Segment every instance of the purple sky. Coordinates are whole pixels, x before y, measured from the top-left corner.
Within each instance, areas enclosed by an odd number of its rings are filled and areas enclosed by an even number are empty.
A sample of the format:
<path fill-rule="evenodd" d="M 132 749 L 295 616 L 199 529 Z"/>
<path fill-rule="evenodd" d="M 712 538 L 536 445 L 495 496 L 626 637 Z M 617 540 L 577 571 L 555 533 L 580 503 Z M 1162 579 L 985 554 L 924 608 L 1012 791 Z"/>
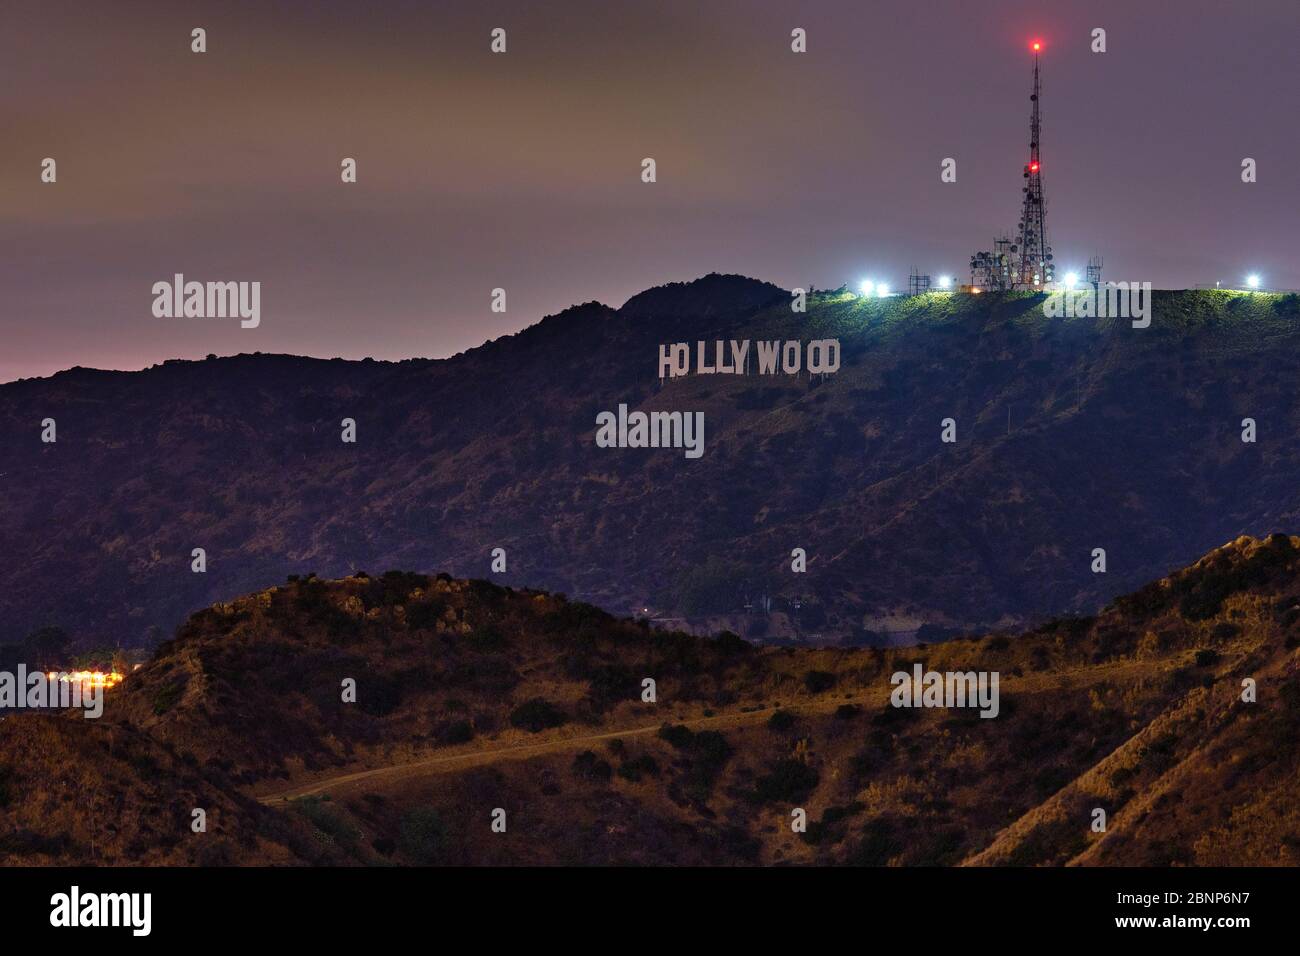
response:
<path fill-rule="evenodd" d="M 618 305 L 637 290 L 714 271 L 743 273 L 786 285 L 832 286 L 868 275 L 904 287 L 909 267 L 966 278 L 969 254 L 1016 222 L 1027 142 L 1030 38 L 1045 40 L 1043 168 L 1051 240 L 1061 272 L 1104 254 L 1107 277 L 1184 288 L 1259 272 L 1271 287 L 1300 288 L 1300 64 L 1298 0 L 972 2 L 968 0 L 623 2 L 91 3 L 9 0 L 0 37 L 0 104 L 7 119 L 0 159 L 0 382 L 79 365 L 136 369 L 168 358 L 260 351 L 351 357 L 447 356 L 591 298 Z M 244 331 L 236 320 L 154 319 L 150 287 L 180 271 L 192 279 L 261 281 L 262 326 Z M 192 27 L 207 28 L 209 53 L 188 52 Z M 339 182 L 339 160 L 358 159 L 359 183 Z M 508 53 L 488 52 L 490 29 L 508 30 Z M 790 29 L 807 29 L 809 53 L 790 53 Z M 39 182 L 41 159 L 58 160 L 58 184 Z M 1240 183 L 1240 161 L 1257 159 L 1259 183 Z M 1108 53 L 1090 53 L 1091 28 L 1106 28 Z M 942 158 L 957 158 L 958 182 L 939 182 Z M 640 182 L 640 160 L 656 158 L 659 182 Z M 508 313 L 490 312 L 491 289 L 507 289 Z"/>

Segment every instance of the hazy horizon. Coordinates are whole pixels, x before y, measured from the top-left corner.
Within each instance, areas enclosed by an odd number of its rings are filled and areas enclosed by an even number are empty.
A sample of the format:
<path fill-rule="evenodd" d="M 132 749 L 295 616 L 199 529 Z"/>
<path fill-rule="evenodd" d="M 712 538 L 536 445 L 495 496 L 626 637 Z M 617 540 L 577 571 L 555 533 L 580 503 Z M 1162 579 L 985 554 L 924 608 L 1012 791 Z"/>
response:
<path fill-rule="evenodd" d="M 1014 0 L 992 5 L 881 3 L 665 3 L 652 10 L 582 1 L 554 10 L 516 2 L 431 8 L 411 1 L 374 9 L 347 4 L 151 3 L 89 9 L 66 3 L 15 2 L 0 47 L 11 77 L 0 98 L 12 118 L 9 150 L 0 160 L 3 309 L 0 382 L 80 367 L 139 369 L 167 360 L 258 351 L 356 359 L 451 356 L 584 301 L 621 302 L 640 290 L 713 272 L 745 274 L 784 286 L 833 287 L 871 275 L 903 288 L 909 269 L 966 278 L 969 255 L 1016 222 L 1028 125 L 1031 37 L 1043 38 L 1043 157 L 1050 240 L 1063 273 L 1103 254 L 1106 278 L 1173 288 L 1236 282 L 1256 270 L 1271 288 L 1300 288 L 1294 221 L 1300 182 L 1288 172 L 1300 150 L 1292 38 L 1300 21 L 1294 0 L 1259 2 L 1245 10 L 1203 0 L 1168 8 L 1103 0 L 1080 12 Z M 263 319 L 256 330 L 229 321 L 154 318 L 150 285 L 178 273 L 197 281 L 260 281 Z M 1258 183 L 1240 182 L 1242 157 L 1259 162 Z M 489 51 L 492 28 L 507 29 L 507 53 Z M 357 183 L 340 182 L 342 158 L 358 160 Z M 207 30 L 207 53 L 190 52 L 190 30 Z M 642 158 L 656 158 L 657 183 L 640 182 Z M 1090 31 L 1107 30 L 1107 53 L 1090 52 Z M 940 162 L 957 159 L 957 182 L 940 183 Z M 57 183 L 40 182 L 43 158 L 58 161 Z M 793 28 L 807 30 L 808 52 L 790 52 Z M 507 290 L 507 312 L 490 311 L 493 288 Z"/>

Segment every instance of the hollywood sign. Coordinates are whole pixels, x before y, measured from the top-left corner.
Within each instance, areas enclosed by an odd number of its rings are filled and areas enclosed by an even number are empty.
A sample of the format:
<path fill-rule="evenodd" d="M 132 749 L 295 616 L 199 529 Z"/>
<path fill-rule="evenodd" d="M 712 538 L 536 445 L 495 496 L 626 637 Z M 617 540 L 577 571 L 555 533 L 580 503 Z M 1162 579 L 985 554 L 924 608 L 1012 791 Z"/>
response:
<path fill-rule="evenodd" d="M 658 366 L 659 378 L 674 378 L 690 374 L 749 374 L 750 340 L 716 340 L 711 343 L 696 341 L 693 358 L 691 342 L 660 344 Z M 811 340 L 805 345 L 798 341 L 758 341 L 755 346 L 757 373 L 761 375 L 797 374 L 806 369 L 810 374 L 830 374 L 838 371 L 840 364 L 840 344 L 838 339 Z"/>

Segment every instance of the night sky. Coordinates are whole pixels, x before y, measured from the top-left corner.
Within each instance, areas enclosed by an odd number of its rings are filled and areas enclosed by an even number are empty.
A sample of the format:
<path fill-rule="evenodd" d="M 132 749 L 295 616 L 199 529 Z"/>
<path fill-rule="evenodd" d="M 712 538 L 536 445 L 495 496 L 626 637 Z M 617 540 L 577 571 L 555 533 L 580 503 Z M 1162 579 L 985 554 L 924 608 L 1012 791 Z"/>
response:
<path fill-rule="evenodd" d="M 904 287 L 909 268 L 966 279 L 969 254 L 1015 224 L 1027 151 L 1031 38 L 1044 40 L 1043 163 L 1050 240 L 1061 273 L 1104 254 L 1107 277 L 1179 289 L 1259 272 L 1271 288 L 1300 288 L 1300 72 L 1298 0 L 1021 2 L 894 0 L 890 2 L 358 2 L 82 3 L 6 0 L 0 40 L 0 251 L 0 382 L 77 366 L 136 369 L 170 358 L 258 351 L 351 357 L 445 356 L 521 328 L 574 303 L 596 299 L 616 306 L 641 289 L 714 271 L 743 273 L 784 285 L 830 287 L 871 275 Z M 261 281 L 262 325 L 246 330 L 233 320 L 155 319 L 150 286 L 178 271 L 190 279 Z M 340 183 L 341 158 L 358 159 L 359 183 Z M 208 53 L 190 53 L 190 29 L 208 30 Z M 508 53 L 489 52 L 490 30 L 508 30 Z M 640 182 L 641 158 L 657 159 L 658 183 Z M 1106 28 L 1108 53 L 1090 52 L 1091 28 Z M 40 183 L 40 162 L 57 159 L 58 184 Z M 808 53 L 790 52 L 792 28 L 808 30 Z M 1241 183 L 1242 157 L 1258 161 L 1258 183 Z M 957 159 L 957 183 L 940 183 L 942 158 Z M 508 312 L 490 312 L 492 288 L 507 289 Z"/>

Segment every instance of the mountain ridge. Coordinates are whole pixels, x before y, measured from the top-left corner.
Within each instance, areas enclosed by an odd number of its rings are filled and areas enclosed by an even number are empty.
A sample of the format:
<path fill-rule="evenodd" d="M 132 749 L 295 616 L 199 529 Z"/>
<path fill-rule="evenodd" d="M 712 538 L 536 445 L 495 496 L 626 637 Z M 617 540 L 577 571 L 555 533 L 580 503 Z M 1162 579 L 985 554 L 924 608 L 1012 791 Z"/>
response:
<path fill-rule="evenodd" d="M 590 302 L 453 357 L 385 363 L 256 355 L 161 365 L 139 373 L 80 373 L 0 385 L 0 643 L 16 644 L 38 627 L 61 626 L 83 645 L 157 643 L 192 611 L 296 572 L 336 576 L 367 567 L 411 567 L 472 577 L 488 573 L 492 548 L 505 548 L 510 571 L 497 579 L 558 590 L 611 608 L 685 619 L 703 632 L 728 626 L 756 639 L 884 642 L 1000 625 L 1026 625 L 1060 612 L 1085 612 L 1239 534 L 1293 528 L 1300 522 L 1300 497 L 1289 478 L 1300 465 L 1300 420 L 1289 384 L 1300 370 L 1298 297 L 1207 292 L 1155 294 L 1152 328 L 1134 331 L 1117 319 L 1045 320 L 1034 295 L 940 296 L 868 301 L 839 291 L 812 295 L 806 315 L 792 314 L 778 287 L 741 277 L 714 276 L 659 288 L 629 312 Z M 695 375 L 659 380 L 659 345 L 730 338 L 807 340 L 839 338 L 843 365 L 834 376 Z M 707 451 L 689 467 L 676 454 L 594 448 L 595 413 L 623 402 L 634 408 L 704 411 Z M 1240 421 L 1249 414 L 1259 422 L 1259 444 L 1239 442 Z M 343 417 L 358 422 L 357 446 L 338 441 Z M 192 548 L 207 548 L 208 572 L 189 573 Z M 58 444 L 39 442 L 41 420 L 58 420 Z M 957 445 L 940 443 L 940 420 L 958 421 Z M 790 573 L 792 548 L 808 551 L 808 574 Z M 1092 548 L 1107 548 L 1107 574 L 1089 571 Z M 773 601 L 770 615 L 744 610 L 766 592 Z M 1245 383 L 1230 394 L 1225 375 Z"/>

